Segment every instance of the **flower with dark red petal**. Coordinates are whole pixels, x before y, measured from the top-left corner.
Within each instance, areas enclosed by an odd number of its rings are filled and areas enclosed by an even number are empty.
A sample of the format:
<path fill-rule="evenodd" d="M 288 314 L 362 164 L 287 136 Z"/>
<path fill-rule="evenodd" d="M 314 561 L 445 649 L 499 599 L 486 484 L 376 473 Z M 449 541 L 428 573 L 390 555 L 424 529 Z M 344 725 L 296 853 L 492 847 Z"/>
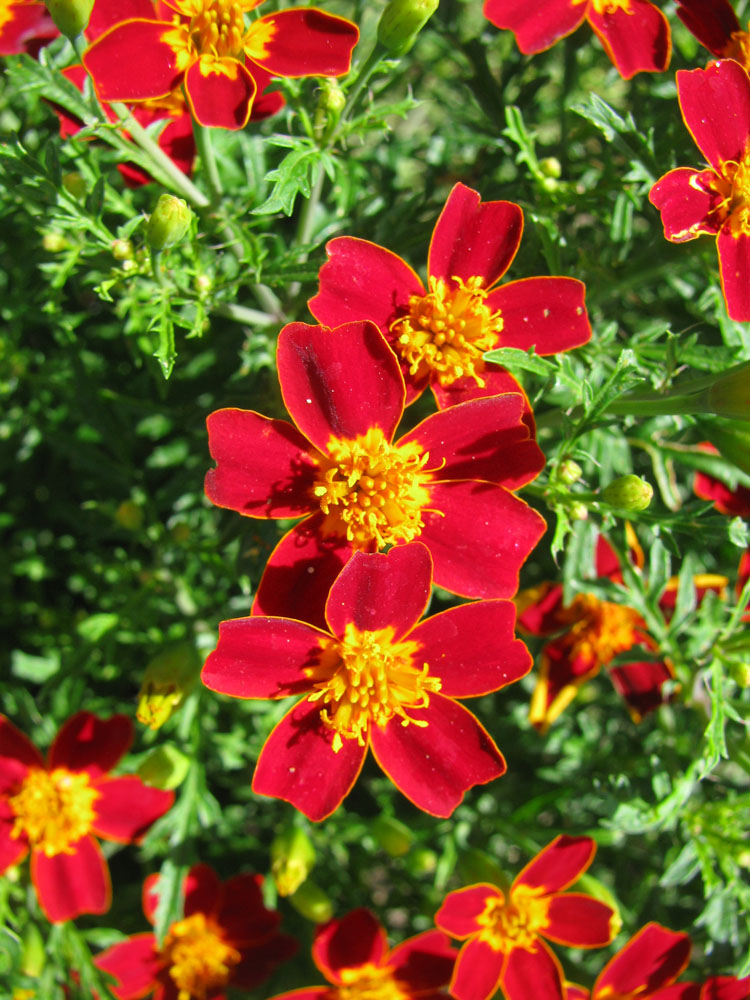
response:
<path fill-rule="evenodd" d="M 396 786 L 418 807 L 436 816 L 450 816 L 469 788 L 492 781 L 506 771 L 503 756 L 477 719 L 455 700 L 491 693 L 523 677 L 530 669 L 530 657 L 523 643 L 514 638 L 515 611 L 511 600 L 488 600 L 462 605 L 420 622 L 432 589 L 430 552 L 418 541 L 382 553 L 356 553 L 332 585 L 325 608 L 326 630 L 293 618 L 253 617 L 221 622 L 217 648 L 206 660 L 201 679 L 209 688 L 235 697 L 280 699 L 294 695 L 304 696 L 278 723 L 262 749 L 253 780 L 254 792 L 285 799 L 316 822 L 330 815 L 353 787 L 370 745 L 377 761 Z"/>
<path fill-rule="evenodd" d="M 627 80 L 639 72 L 660 72 L 668 68 L 671 52 L 671 39 L 669 25 L 665 16 L 650 0 L 537 0 L 533 4 L 522 0 L 484 0 L 484 14 L 496 27 L 513 31 L 520 50 L 526 54 L 533 54 L 547 49 L 579 27 L 587 19 L 620 74 Z"/>
<path fill-rule="evenodd" d="M 677 15 L 697 39 L 715 56 L 734 59 L 750 70 L 750 33 L 743 31 L 730 0 L 677 0 L 678 6 Z"/>
<path fill-rule="evenodd" d="M 59 36 L 60 32 L 52 20 L 44 3 L 25 0 L 4 0 L 0 5 L 0 56 L 19 54 L 24 52 L 36 56 L 40 49 Z"/>
<path fill-rule="evenodd" d="M 718 479 L 702 471 L 697 471 L 694 478 L 693 488 L 696 495 L 702 499 L 712 501 L 719 512 L 729 516 L 750 517 L 750 489 L 743 486 L 737 486 L 734 490 Z M 708 442 L 704 442 L 699 445 L 701 450 L 711 454 L 718 454 L 718 450 Z"/>
<path fill-rule="evenodd" d="M 226 986 L 246 990 L 253 989 L 268 978 L 278 964 L 291 957 L 297 951 L 297 941 L 277 930 L 280 920 L 279 913 L 265 908 L 261 890 L 263 879 L 260 875 L 240 874 L 223 883 L 208 865 L 198 864 L 191 868 L 184 882 L 184 916 L 170 926 L 160 947 L 153 933 L 141 933 L 113 946 L 96 957 L 95 964 L 116 979 L 110 990 L 118 1000 L 133 1000 L 153 995 L 155 1000 L 224 1000 Z M 143 905 L 147 920 L 153 922 L 158 900 L 158 875 L 152 875 L 144 882 Z"/>
<path fill-rule="evenodd" d="M 37 892 L 40 906 L 52 923 L 73 919 L 83 913 L 105 913 L 111 903 L 108 867 L 95 838 L 99 837 L 124 843 L 137 842 L 173 802 L 173 793 L 146 786 L 136 775 L 109 777 L 108 772 L 117 764 L 132 742 L 132 723 L 122 714 L 103 720 L 84 710 L 69 718 L 58 733 L 45 760 L 31 742 L 4 717 L 0 715 L 0 872 L 19 862 L 31 851 L 31 878 Z"/>
<path fill-rule="evenodd" d="M 258 6 L 257 0 L 171 0 L 163 5 L 174 13 L 169 21 L 154 17 L 131 17 L 115 25 L 93 44 L 84 55 L 84 64 L 93 79 L 101 101 L 141 101 L 162 98 L 183 86 L 193 116 L 202 125 L 238 129 L 244 127 L 250 116 L 255 99 L 270 75 L 282 77 L 341 76 L 350 70 L 352 51 L 358 39 L 358 30 L 354 23 L 311 7 L 281 10 L 246 23 L 245 15 Z"/>
<path fill-rule="evenodd" d="M 470 401 L 431 415 L 396 441 L 392 440 L 404 410 L 405 384 L 395 355 L 373 323 L 351 323 L 332 329 L 293 322 L 278 336 L 277 363 L 284 401 L 297 426 L 240 409 L 220 409 L 208 417 L 209 448 L 218 465 L 206 475 L 206 495 L 216 504 L 259 519 L 307 517 L 283 538 L 270 558 L 257 593 L 252 613 L 296 617 L 302 608 L 307 621 L 323 625 L 323 604 L 334 577 L 354 551 L 372 551 L 418 539 L 431 550 L 436 584 L 462 596 L 477 598 L 509 597 L 517 591 L 519 568 L 546 528 L 541 517 L 511 492 L 536 477 L 545 460 L 523 420 L 524 398 L 512 393 Z"/>
<path fill-rule="evenodd" d="M 676 168 L 665 175 L 651 188 L 650 200 L 661 213 L 665 237 L 672 242 L 686 242 L 706 233 L 716 237 L 722 286 L 729 316 L 738 321 L 750 321 L 750 79 L 746 70 L 731 58 L 710 64 L 706 70 L 681 71 L 677 73 L 678 96 L 684 122 L 710 166 L 706 169 Z"/>
<path fill-rule="evenodd" d="M 350 237 L 338 237 L 327 244 L 328 261 L 319 272 L 319 292 L 308 304 L 315 318 L 328 325 L 367 319 L 377 324 L 399 358 L 407 387 L 407 405 L 430 384 L 440 407 L 508 391 L 522 392 L 513 378 L 498 365 L 483 361 L 483 353 L 501 347 L 534 348 L 537 354 L 550 355 L 587 343 L 592 333 L 584 304 L 585 286 L 575 278 L 543 277 L 521 279 L 495 287 L 513 260 L 521 240 L 523 216 L 520 206 L 506 201 L 482 202 L 477 192 L 459 183 L 453 188 L 434 229 L 429 250 L 426 286 L 401 257 L 373 243 Z"/>
<path fill-rule="evenodd" d="M 475 885 L 449 893 L 435 917 L 437 926 L 451 936 L 467 942 L 461 947 L 450 986 L 450 994 L 458 1000 L 487 1000 L 500 988 L 507 1000 L 563 1000 L 565 993 L 562 969 L 546 940 L 578 948 L 595 948 L 607 945 L 619 930 L 619 917 L 611 907 L 586 894 L 565 892 L 586 870 L 595 856 L 596 843 L 588 837 L 558 836 L 527 864 L 506 892 L 491 884 Z"/>

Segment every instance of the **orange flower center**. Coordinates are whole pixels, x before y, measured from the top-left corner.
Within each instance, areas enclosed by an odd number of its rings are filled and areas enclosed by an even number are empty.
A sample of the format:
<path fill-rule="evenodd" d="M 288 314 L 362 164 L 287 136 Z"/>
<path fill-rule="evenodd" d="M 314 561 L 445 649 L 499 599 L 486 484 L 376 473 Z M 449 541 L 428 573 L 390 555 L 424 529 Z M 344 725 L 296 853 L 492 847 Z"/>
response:
<path fill-rule="evenodd" d="M 10 835 L 16 839 L 25 834 L 32 848 L 41 851 L 49 857 L 62 853 L 72 853 L 72 845 L 90 832 L 96 817 L 94 804 L 98 796 L 97 790 L 91 786 L 88 774 L 82 772 L 74 773 L 60 767 L 50 772 L 40 768 L 30 769 L 20 786 L 19 790 L 8 798 L 8 803 L 15 817 L 15 823 Z"/>
<path fill-rule="evenodd" d="M 370 632 L 360 632 L 350 622 L 346 627 L 343 640 L 325 640 L 318 665 L 307 669 L 307 675 L 314 681 L 314 689 L 308 700 L 322 702 L 321 719 L 326 727 L 334 731 L 332 746 L 335 753 L 341 749 L 344 739 L 356 739 L 359 746 L 364 746 L 370 725 L 385 726 L 396 714 L 404 725 L 412 724 L 423 727 L 428 723 L 408 717 L 407 710 L 427 708 L 430 694 L 440 690 L 440 679 L 429 677 L 427 664 L 418 667 L 413 663 L 420 646 L 414 641 L 393 641 L 394 631 L 392 627 Z"/>
<path fill-rule="evenodd" d="M 630 13 L 630 0 L 590 0 L 591 6 L 594 12 L 600 15 L 611 14 L 623 9 L 626 13 Z M 574 4 L 578 4 L 582 2 L 586 2 L 586 0 L 574 0 Z"/>
<path fill-rule="evenodd" d="M 727 58 L 733 58 L 747 69 L 750 69 L 750 32 L 738 30 L 732 33 L 730 41 L 725 48 L 722 55 Z"/>
<path fill-rule="evenodd" d="M 564 620 L 571 623 L 568 639 L 572 656 L 582 658 L 588 661 L 594 660 L 600 665 L 608 663 L 618 654 L 631 648 L 639 640 L 638 629 L 644 625 L 641 617 L 634 609 L 610 602 L 601 601 L 591 594 L 578 594 L 563 615 Z"/>
<path fill-rule="evenodd" d="M 177 69 L 184 69 L 197 58 L 203 56 L 212 56 L 218 59 L 227 58 L 237 59 L 242 56 L 246 33 L 244 12 L 256 5 L 242 0 L 175 0 L 175 6 L 182 17 L 174 16 L 175 28 L 165 36 L 165 41 L 177 51 Z M 185 23 L 184 18 L 189 19 L 189 23 Z"/>
<path fill-rule="evenodd" d="M 482 929 L 478 937 L 495 950 L 506 953 L 517 947 L 533 951 L 539 934 L 548 924 L 549 898 L 543 898 L 544 889 L 540 887 L 535 888 L 522 885 L 511 888 L 509 899 L 494 897 L 488 898 L 484 912 L 476 919 Z"/>
<path fill-rule="evenodd" d="M 169 974 L 178 991 L 178 1000 L 206 1000 L 206 997 L 227 984 L 234 966 L 241 960 L 241 953 L 225 942 L 218 928 L 202 913 L 198 912 L 171 925 L 163 944 L 161 955 L 168 967 Z"/>
<path fill-rule="evenodd" d="M 328 516 L 327 530 L 346 537 L 357 548 L 364 549 L 374 542 L 378 548 L 412 540 L 419 536 L 424 525 L 422 516 L 431 497 L 425 485 L 432 479 L 431 471 L 424 468 L 429 456 L 415 441 L 396 446 L 389 442 L 380 428 L 375 427 L 353 440 L 332 438 L 327 449 L 327 456 L 321 457 L 313 491 L 323 513 Z"/>
<path fill-rule="evenodd" d="M 483 353 L 497 346 L 499 335 L 504 326 L 500 311 L 492 312 L 486 304 L 487 291 L 482 286 L 482 277 L 471 277 L 465 282 L 455 276 L 456 286 L 449 285 L 443 278 L 429 277 L 429 293 L 424 296 L 414 295 L 410 297 L 408 314 L 393 321 L 390 328 L 396 339 L 396 349 L 407 363 L 411 374 L 422 377 L 431 372 L 441 385 L 446 386 L 463 377 L 473 378 L 481 388 L 486 384 L 481 374 L 484 369 Z"/>
<path fill-rule="evenodd" d="M 730 161 L 723 162 L 719 169 L 714 171 L 714 176 L 708 184 L 720 197 L 720 203 L 714 211 L 722 224 L 727 224 L 732 236 L 750 235 L 750 147 L 748 145 L 740 162 Z"/>
<path fill-rule="evenodd" d="M 406 992 L 394 978 L 389 967 L 377 967 L 369 963 L 356 968 L 346 968 L 341 970 L 341 984 L 335 991 L 336 1000 L 408 1000 L 412 995 L 412 991 Z"/>

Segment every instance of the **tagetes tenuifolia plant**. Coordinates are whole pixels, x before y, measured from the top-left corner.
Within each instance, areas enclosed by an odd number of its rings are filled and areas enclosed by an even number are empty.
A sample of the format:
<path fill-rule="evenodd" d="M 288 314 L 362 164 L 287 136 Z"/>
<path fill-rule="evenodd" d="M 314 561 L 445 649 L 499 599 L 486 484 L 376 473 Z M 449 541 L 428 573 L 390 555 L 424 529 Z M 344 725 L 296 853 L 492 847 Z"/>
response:
<path fill-rule="evenodd" d="M 528 3 L 523 0 L 484 0 L 484 14 L 496 27 L 513 31 L 520 50 L 526 54 L 533 54 L 549 48 L 562 38 L 575 31 L 586 19 L 601 41 L 608 55 L 622 76 L 627 80 L 640 71 L 660 72 L 668 68 L 671 52 L 671 36 L 668 22 L 664 14 L 650 0 L 547 0 L 543 3 Z"/>
<path fill-rule="evenodd" d="M 408 264 L 394 253 L 368 241 L 342 236 L 327 243 L 328 260 L 319 273 L 319 292 L 308 304 L 318 321 L 332 326 L 364 318 L 376 323 L 401 361 L 409 405 L 430 385 L 441 408 L 471 399 L 509 391 L 522 392 L 517 382 L 500 366 L 483 360 L 483 353 L 501 347 L 512 347 L 547 355 L 579 347 L 590 339 L 591 331 L 585 307 L 584 283 L 568 277 L 539 277 L 516 280 L 494 288 L 510 266 L 521 242 L 524 214 L 519 206 L 507 201 L 481 202 L 478 192 L 458 183 L 449 196 L 434 229 L 429 249 L 426 287 Z"/>
<path fill-rule="evenodd" d="M 333 580 L 354 551 L 373 551 L 414 540 L 422 541 L 431 551 L 435 584 L 461 596 L 476 598 L 511 597 L 517 590 L 519 568 L 544 532 L 544 519 L 511 492 L 535 478 L 545 461 L 522 418 L 526 399 L 520 395 L 508 394 L 466 402 L 429 416 L 395 442 L 393 436 L 404 412 L 405 385 L 398 359 L 373 323 L 347 323 L 334 329 L 297 323 L 285 326 L 278 339 L 277 364 L 284 402 L 297 427 L 242 409 L 222 409 L 208 416 L 209 448 L 218 466 L 206 475 L 206 495 L 216 504 L 259 519 L 307 517 L 285 535 L 271 555 L 256 594 L 252 613 L 296 617 L 301 613 L 313 624 L 324 624 L 323 607 Z"/>
<path fill-rule="evenodd" d="M 442 988 L 448 986 L 456 957 L 445 934 L 434 930 L 414 936 L 391 950 L 384 930 L 372 913 L 365 909 L 358 909 L 321 927 L 316 934 L 312 949 L 313 961 L 330 985 L 303 988 L 280 995 L 273 1000 L 418 1000 L 448 1000 L 448 995 Z"/>
<path fill-rule="evenodd" d="M 279 77 L 340 76 L 349 71 L 352 51 L 360 34 L 352 22 L 311 7 L 280 10 L 247 23 L 244 16 L 259 5 L 260 0 L 178 0 L 164 5 L 173 12 L 170 20 L 156 20 L 155 15 L 132 17 L 116 25 L 93 44 L 84 55 L 84 65 L 93 78 L 100 98 L 105 101 L 137 101 L 164 97 L 182 85 L 194 117 L 201 125 L 240 130 L 248 123 L 254 101 L 270 75 Z M 263 83 L 256 75 L 256 67 L 263 71 Z"/>
<path fill-rule="evenodd" d="M 563 1000 L 565 993 L 561 965 L 544 939 L 578 948 L 594 948 L 606 946 L 619 930 L 620 920 L 612 908 L 589 895 L 565 891 L 586 871 L 595 856 L 596 844 L 591 838 L 562 836 L 556 838 L 525 866 L 506 892 L 491 884 L 475 885 L 449 893 L 435 918 L 437 926 L 453 937 L 463 941 L 450 986 L 450 994 L 458 1000 L 487 1000 L 500 988 L 508 1000 Z"/>
<path fill-rule="evenodd" d="M 679 103 L 686 126 L 709 164 L 708 169 L 676 168 L 662 177 L 651 190 L 650 200 L 661 213 L 665 237 L 673 242 L 686 242 L 704 234 L 716 235 L 722 287 L 729 316 L 738 321 L 750 321 L 750 79 L 746 70 L 736 61 L 727 58 L 704 69 L 677 72 Z"/>
<path fill-rule="evenodd" d="M 160 946 L 153 933 L 140 933 L 116 944 L 96 957 L 95 965 L 115 978 L 115 984 L 110 987 L 117 1000 L 132 1000 L 153 996 L 154 1000 L 223 1000 L 227 986 L 243 990 L 253 989 L 269 977 L 277 965 L 294 955 L 297 949 L 297 940 L 278 931 L 281 916 L 264 905 L 261 889 L 262 875 L 240 874 L 222 883 L 214 870 L 205 864 L 196 864 L 190 870 L 183 884 L 184 901 L 183 918 L 171 924 Z M 158 875 L 145 879 L 142 896 L 144 913 L 149 922 L 153 924 L 159 899 Z"/>
<path fill-rule="evenodd" d="M 677 15 L 698 40 L 715 56 L 734 59 L 750 70 L 750 34 L 743 30 L 732 5 L 728 0 L 678 0 Z"/>
<path fill-rule="evenodd" d="M 352 788 L 370 746 L 380 766 L 400 790 L 420 808 L 434 815 L 450 816 L 468 789 L 503 775 L 506 763 L 494 742 L 475 717 L 455 700 L 494 692 L 526 675 L 532 661 L 523 643 L 513 637 L 515 610 L 508 600 L 479 601 L 456 607 L 420 622 L 431 592 L 431 558 L 425 545 L 415 542 L 391 549 L 387 554 L 357 552 L 334 582 L 326 603 L 327 631 L 291 618 L 252 617 L 221 622 L 218 646 L 205 663 L 201 679 L 209 688 L 238 698 L 276 698 L 305 695 L 274 728 L 261 753 L 253 780 L 254 792 L 285 799 L 315 821 L 330 815 Z"/>
<path fill-rule="evenodd" d="M 108 867 L 97 841 L 97 837 L 124 843 L 137 842 L 154 822 L 171 807 L 174 793 L 150 787 L 133 775 L 109 777 L 109 772 L 126 753 L 134 737 L 130 719 L 119 714 L 103 720 L 84 710 L 71 717 L 59 731 L 45 760 L 26 736 L 0 715 L 0 872 L 18 863 L 31 851 L 31 876 L 42 910 L 51 922 L 70 920 L 84 913 L 105 913 L 109 907 L 111 893 Z"/>

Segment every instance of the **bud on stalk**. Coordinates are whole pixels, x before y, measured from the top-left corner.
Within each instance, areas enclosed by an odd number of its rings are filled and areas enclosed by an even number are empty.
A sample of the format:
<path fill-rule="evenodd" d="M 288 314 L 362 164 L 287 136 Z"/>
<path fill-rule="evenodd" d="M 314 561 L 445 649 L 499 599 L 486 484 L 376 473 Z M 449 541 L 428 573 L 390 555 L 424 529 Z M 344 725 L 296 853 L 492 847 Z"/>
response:
<path fill-rule="evenodd" d="M 438 7 L 438 0 L 390 0 L 383 13 L 378 24 L 377 35 L 378 40 L 389 52 L 392 56 L 399 57 L 407 53 L 413 46 L 419 33 Z"/>
<path fill-rule="evenodd" d="M 620 477 L 608 485 L 600 494 L 600 499 L 610 506 L 629 511 L 641 511 L 646 509 L 649 505 L 653 496 L 653 487 L 645 480 L 635 475 L 631 474 Z"/>
<path fill-rule="evenodd" d="M 270 847 L 271 865 L 271 873 L 280 896 L 290 896 L 295 893 L 307 878 L 315 863 L 315 851 L 312 843 L 306 833 L 300 827 L 287 827 L 273 839 Z"/>
<path fill-rule="evenodd" d="M 185 201 L 172 195 L 164 193 L 160 196 L 147 224 L 146 233 L 146 240 L 151 250 L 158 253 L 178 243 L 184 238 L 188 231 L 192 217 L 191 210 Z"/>
<path fill-rule="evenodd" d="M 289 901 L 296 910 L 305 918 L 315 923 L 325 923 L 332 918 L 334 910 L 333 903 L 320 887 L 308 878 L 295 893 L 289 896 Z"/>
<path fill-rule="evenodd" d="M 46 0 L 46 6 L 53 21 L 62 34 L 72 40 L 81 34 L 88 25 L 94 3 L 94 0 Z"/>
<path fill-rule="evenodd" d="M 176 788 L 184 781 L 190 767 L 190 759 L 173 745 L 168 743 L 158 747 L 144 759 L 137 769 L 138 776 L 147 784 L 163 790 L 171 790 Z"/>
<path fill-rule="evenodd" d="M 165 650 L 152 659 L 147 665 L 139 695 L 136 716 L 138 721 L 152 729 L 158 729 L 166 722 L 181 704 L 196 682 L 200 665 L 195 650 L 189 643 L 185 642 Z"/>

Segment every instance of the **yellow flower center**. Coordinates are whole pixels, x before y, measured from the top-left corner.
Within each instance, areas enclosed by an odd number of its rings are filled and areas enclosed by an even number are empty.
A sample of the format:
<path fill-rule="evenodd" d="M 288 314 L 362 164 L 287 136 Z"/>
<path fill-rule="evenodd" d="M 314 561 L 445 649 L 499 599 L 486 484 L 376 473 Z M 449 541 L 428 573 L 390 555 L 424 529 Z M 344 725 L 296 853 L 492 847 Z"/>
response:
<path fill-rule="evenodd" d="M 740 162 L 725 161 L 710 180 L 709 185 L 719 196 L 721 200 L 714 213 L 721 224 L 727 223 L 732 236 L 750 235 L 750 146 L 748 146 Z"/>
<path fill-rule="evenodd" d="M 313 487 L 313 494 L 328 517 L 327 532 L 343 535 L 357 548 L 365 549 L 373 542 L 379 547 L 409 541 L 419 536 L 424 525 L 422 516 L 431 497 L 425 486 L 432 478 L 431 471 L 424 468 L 429 456 L 415 441 L 396 446 L 389 442 L 380 428 L 375 427 L 353 440 L 332 438 L 327 449 L 328 454 L 319 460 L 319 471 Z"/>
<path fill-rule="evenodd" d="M 595 661 L 600 665 L 610 662 L 616 655 L 629 649 L 639 640 L 638 630 L 644 623 L 636 610 L 610 602 L 604 602 L 590 594 L 577 595 L 563 616 L 571 625 L 566 644 L 570 647 L 571 656 Z"/>
<path fill-rule="evenodd" d="M 72 845 L 90 832 L 96 817 L 94 804 L 98 796 L 97 790 L 91 786 L 88 774 L 71 772 L 63 768 L 58 768 L 50 772 L 39 768 L 30 770 L 15 794 L 9 796 L 8 803 L 15 817 L 15 823 L 10 835 L 16 839 L 25 834 L 32 848 L 41 851 L 50 858 L 61 853 L 72 853 Z"/>
<path fill-rule="evenodd" d="M 416 667 L 414 661 L 420 647 L 415 641 L 393 641 L 394 630 L 391 626 L 383 630 L 359 632 L 351 622 L 346 627 L 343 640 L 325 639 L 319 663 L 305 671 L 315 685 L 309 701 L 322 701 L 321 718 L 326 727 L 334 731 L 332 746 L 335 753 L 341 749 L 344 739 L 354 739 L 363 747 L 371 724 L 383 727 L 396 715 L 400 717 L 402 725 L 427 726 L 426 721 L 409 718 L 408 710 L 427 708 L 430 694 L 440 690 L 440 679 L 428 677 L 428 664 Z"/>
<path fill-rule="evenodd" d="M 591 6 L 594 12 L 601 15 L 614 13 L 621 9 L 630 14 L 630 0 L 590 0 Z M 586 0 L 573 0 L 575 5 L 588 1 Z"/>
<path fill-rule="evenodd" d="M 244 0 L 175 0 L 175 5 L 180 14 L 174 17 L 175 27 L 164 35 L 164 39 L 177 53 L 177 68 L 182 71 L 202 55 L 218 59 L 227 58 L 242 59 L 246 33 L 244 13 L 255 5 Z M 189 23 L 185 23 L 184 18 L 189 18 Z"/>
<path fill-rule="evenodd" d="M 738 30 L 732 33 L 730 41 L 725 48 L 722 55 L 727 58 L 733 58 L 747 69 L 750 69 L 750 32 Z"/>
<path fill-rule="evenodd" d="M 389 967 L 377 967 L 370 963 L 358 967 L 342 969 L 340 973 L 342 982 L 335 992 L 336 1000 L 408 1000 L 412 995 L 412 991 L 406 992 L 394 978 Z"/>
<path fill-rule="evenodd" d="M 494 897 L 488 899 L 484 911 L 477 919 L 482 929 L 478 937 L 495 950 L 506 953 L 517 947 L 531 951 L 535 950 L 537 937 L 542 930 L 548 926 L 549 898 L 542 898 L 544 891 L 542 887 L 535 888 L 521 885 L 511 889 L 509 899 Z"/>
<path fill-rule="evenodd" d="M 484 369 L 483 353 L 497 346 L 499 335 L 503 328 L 503 320 L 500 311 L 491 312 L 485 301 L 488 293 L 482 286 L 483 278 L 471 277 L 465 282 L 455 276 L 456 286 L 449 285 L 443 278 L 429 277 L 429 293 L 424 296 L 414 295 L 410 297 L 407 314 L 395 320 L 390 328 L 395 337 L 396 349 L 408 364 L 411 375 L 423 377 L 431 372 L 442 386 L 447 386 L 463 377 L 473 378 L 481 388 L 486 384 L 481 374 Z"/>
<path fill-rule="evenodd" d="M 164 941 L 161 956 L 169 968 L 169 974 L 178 991 L 178 1000 L 204 1000 L 210 994 L 227 984 L 234 966 L 241 960 L 241 953 L 226 943 L 220 932 L 204 914 L 199 912 L 172 924 Z"/>

